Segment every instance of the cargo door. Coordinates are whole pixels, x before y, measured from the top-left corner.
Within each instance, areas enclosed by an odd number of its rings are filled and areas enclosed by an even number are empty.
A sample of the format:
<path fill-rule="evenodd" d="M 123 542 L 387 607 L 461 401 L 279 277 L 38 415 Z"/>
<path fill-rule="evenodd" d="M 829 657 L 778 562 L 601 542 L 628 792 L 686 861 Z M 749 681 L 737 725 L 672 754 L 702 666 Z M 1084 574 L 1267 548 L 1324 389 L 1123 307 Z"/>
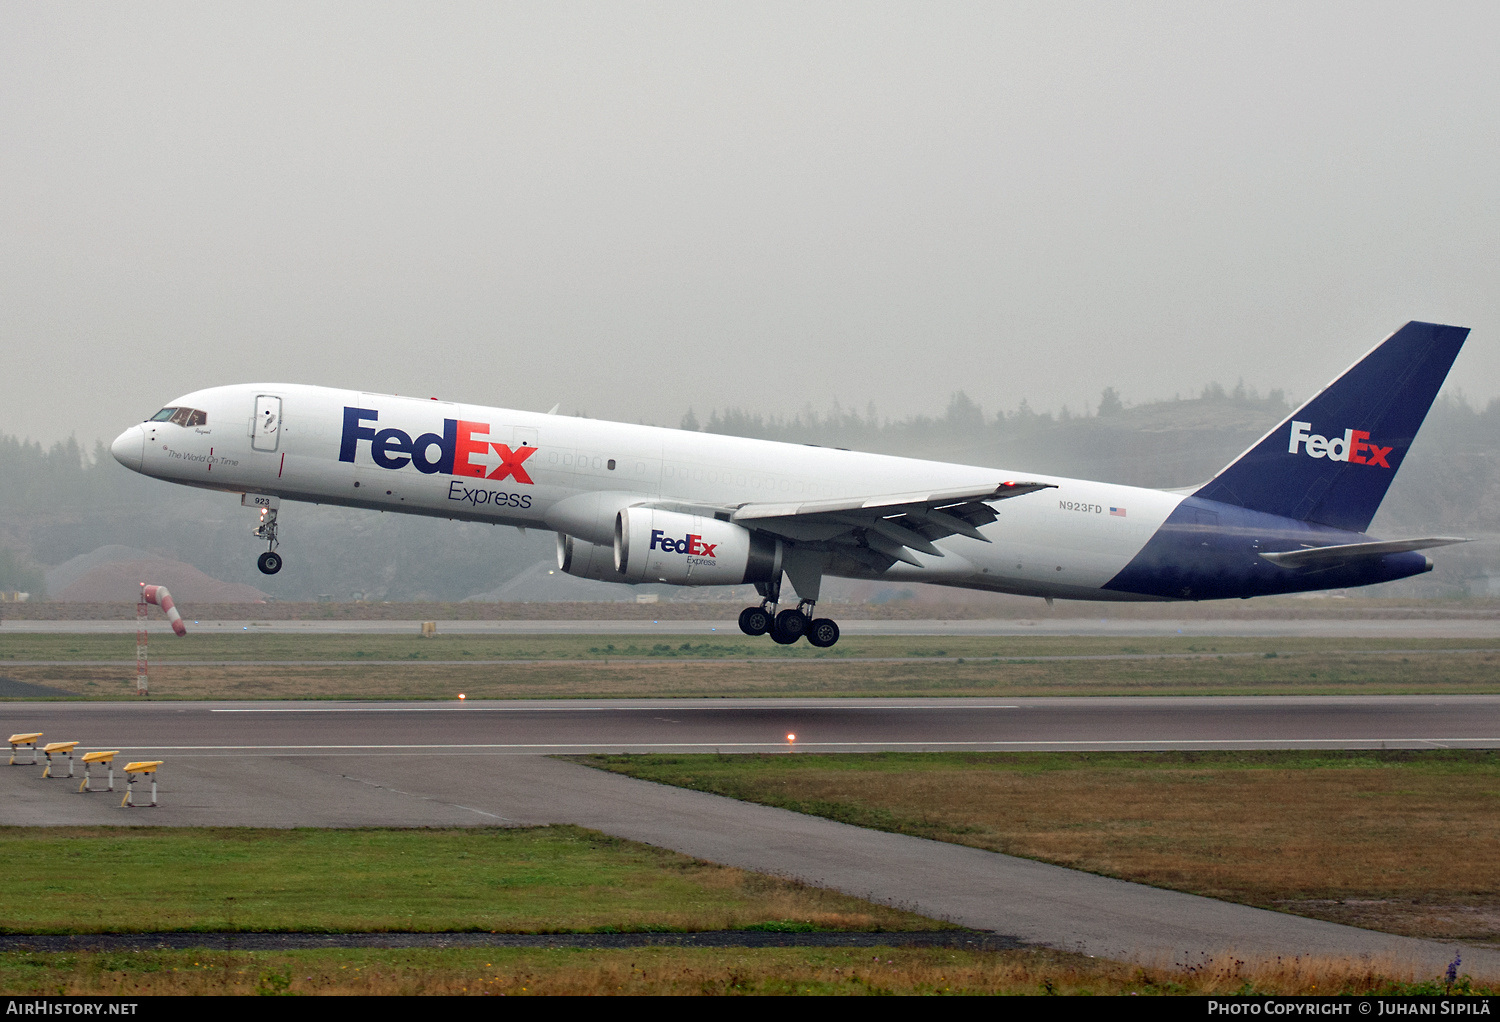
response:
<path fill-rule="evenodd" d="M 274 452 L 278 449 L 281 430 L 282 410 L 282 401 L 280 397 L 271 395 L 258 395 L 255 400 L 255 412 L 250 426 L 253 450 L 264 452 Z"/>

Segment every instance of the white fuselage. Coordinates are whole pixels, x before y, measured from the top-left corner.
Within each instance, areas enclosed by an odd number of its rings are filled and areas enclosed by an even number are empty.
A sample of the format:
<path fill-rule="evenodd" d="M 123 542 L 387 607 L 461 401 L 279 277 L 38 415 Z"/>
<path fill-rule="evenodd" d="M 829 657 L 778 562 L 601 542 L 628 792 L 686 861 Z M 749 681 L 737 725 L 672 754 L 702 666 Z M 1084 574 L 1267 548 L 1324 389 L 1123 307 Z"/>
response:
<path fill-rule="evenodd" d="M 199 426 L 150 421 L 126 431 L 111 448 L 119 460 L 148 476 L 201 488 L 563 532 L 594 543 L 608 543 L 605 527 L 617 508 L 644 501 L 730 507 L 751 503 L 805 501 L 964 487 L 991 487 L 1013 475 L 1002 470 L 488 407 L 292 384 L 254 384 L 210 388 L 183 396 L 173 403 L 207 413 Z M 942 555 L 915 553 L 920 566 L 898 562 L 880 573 L 846 569 L 839 574 L 985 589 L 1038 596 L 1115 600 L 1143 598 L 1101 588 L 1131 561 L 1184 498 L 1164 491 L 1027 473 L 1026 478 L 1056 486 L 993 504 L 999 520 L 980 529 L 988 543 L 958 534 L 935 542 Z M 446 419 L 457 423 L 464 436 L 450 471 L 440 464 Z M 379 413 L 357 424 L 367 432 L 350 448 L 347 408 Z M 381 452 L 368 433 L 392 431 Z M 413 455 L 411 447 L 428 434 L 427 446 Z"/>

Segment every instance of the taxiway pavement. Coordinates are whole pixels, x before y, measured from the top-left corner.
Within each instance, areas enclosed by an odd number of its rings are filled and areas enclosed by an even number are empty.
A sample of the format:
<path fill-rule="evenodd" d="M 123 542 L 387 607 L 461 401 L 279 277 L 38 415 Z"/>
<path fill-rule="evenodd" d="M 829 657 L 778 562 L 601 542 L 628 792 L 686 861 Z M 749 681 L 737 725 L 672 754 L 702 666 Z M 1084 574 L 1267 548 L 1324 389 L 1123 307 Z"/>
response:
<path fill-rule="evenodd" d="M 6 703 L 7 726 L 134 757 L 163 758 L 159 809 L 121 810 L 118 794 L 76 794 L 77 780 L 40 780 L 38 767 L 0 768 L 0 825 L 476 826 L 571 823 L 761 872 L 790 876 L 1032 943 L 1145 962 L 1188 962 L 1217 953 L 1382 955 L 1437 974 L 1456 953 L 1453 944 L 1407 939 L 1133 884 L 971 848 L 851 827 L 828 820 L 627 778 L 551 758 L 542 753 L 613 751 L 763 751 L 788 748 L 786 733 L 797 733 L 796 747 L 821 751 L 899 749 L 1362 747 L 1500 747 L 1500 696 L 1162 698 L 1156 699 L 655 700 L 452 704 Z M 1500 976 L 1500 951 L 1464 947 L 1464 969 L 1475 976 Z"/>

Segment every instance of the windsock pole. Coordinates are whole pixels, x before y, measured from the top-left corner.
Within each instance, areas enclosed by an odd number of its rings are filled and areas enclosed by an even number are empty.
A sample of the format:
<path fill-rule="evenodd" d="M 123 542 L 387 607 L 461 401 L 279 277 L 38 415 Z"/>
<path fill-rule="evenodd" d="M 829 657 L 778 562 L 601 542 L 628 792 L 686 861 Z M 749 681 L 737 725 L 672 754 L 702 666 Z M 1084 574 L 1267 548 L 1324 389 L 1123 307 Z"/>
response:
<path fill-rule="evenodd" d="M 186 635 L 186 628 L 168 590 L 164 586 L 141 584 L 141 593 L 137 608 L 137 695 L 148 694 L 147 619 L 147 604 L 159 605 L 166 614 L 175 634 L 180 637 Z"/>
<path fill-rule="evenodd" d="M 148 694 L 147 613 L 147 605 L 144 593 L 145 584 L 141 582 L 142 590 L 137 606 L 136 690 L 138 696 Z"/>

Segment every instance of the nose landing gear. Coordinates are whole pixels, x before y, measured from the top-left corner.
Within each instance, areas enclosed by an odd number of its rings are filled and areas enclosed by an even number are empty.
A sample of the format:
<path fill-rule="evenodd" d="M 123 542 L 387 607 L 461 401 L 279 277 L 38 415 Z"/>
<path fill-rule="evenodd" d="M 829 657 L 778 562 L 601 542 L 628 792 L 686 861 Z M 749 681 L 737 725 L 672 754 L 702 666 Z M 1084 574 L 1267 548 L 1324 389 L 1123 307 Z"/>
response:
<path fill-rule="evenodd" d="M 282 556 L 275 551 L 278 544 L 277 529 L 277 508 L 261 508 L 258 525 L 253 531 L 253 535 L 268 542 L 270 548 L 257 559 L 257 565 L 262 574 L 273 575 L 280 571 L 283 563 Z"/>

